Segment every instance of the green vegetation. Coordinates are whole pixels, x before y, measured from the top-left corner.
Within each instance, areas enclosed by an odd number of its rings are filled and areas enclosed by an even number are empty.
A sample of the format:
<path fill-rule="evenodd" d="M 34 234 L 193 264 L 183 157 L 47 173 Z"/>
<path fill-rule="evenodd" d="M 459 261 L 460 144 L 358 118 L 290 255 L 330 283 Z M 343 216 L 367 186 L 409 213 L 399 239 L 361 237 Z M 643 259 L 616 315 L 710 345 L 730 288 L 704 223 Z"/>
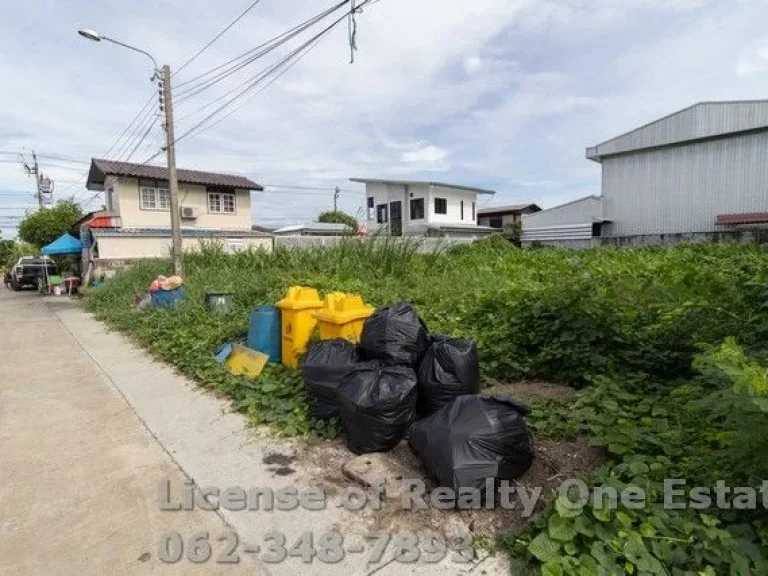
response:
<path fill-rule="evenodd" d="M 51 207 L 30 212 L 18 225 L 18 236 L 23 241 L 39 247 L 43 247 L 55 240 L 62 234 L 69 231 L 72 227 L 83 215 L 80 205 L 72 199 L 67 199 L 59 201 Z"/>
<path fill-rule="evenodd" d="M 689 486 L 714 486 L 718 479 L 731 486 L 758 486 L 768 474 L 764 430 L 768 408 L 768 252 L 759 246 L 724 244 L 663 249 L 570 251 L 517 249 L 500 236 L 435 254 L 420 254 L 416 243 L 350 242 L 333 249 L 226 255 L 214 248 L 186 257 L 188 301 L 177 310 L 130 310 L 135 292 L 143 291 L 155 275 L 171 271 L 167 262 L 145 262 L 93 291 L 87 301 L 96 314 L 211 388 L 230 396 L 255 423 L 269 424 L 278 433 L 334 436 L 339 426 L 310 421 L 298 373 L 274 366 L 257 380 L 232 377 L 214 361 L 211 351 L 246 330 L 248 312 L 254 305 L 276 302 L 291 284 L 360 293 L 374 306 L 407 299 L 416 305 L 431 330 L 474 339 L 478 343 L 485 383 L 538 378 L 572 384 L 583 389 L 573 402 L 537 404 L 528 420 L 538 435 L 566 438 L 585 434 L 608 452 L 609 461 L 584 479 L 592 486 L 641 486 L 650 502 L 642 511 L 621 506 L 612 511 L 591 502 L 576 511 L 555 499 L 525 534 L 505 535 L 501 541 L 519 557 L 547 574 L 766 574 L 764 554 L 768 533 L 764 510 L 672 510 L 662 507 L 663 478 L 686 478 Z M 202 305 L 205 290 L 224 289 L 234 292 L 236 308 L 227 318 L 209 316 Z"/>
<path fill-rule="evenodd" d="M 354 217 L 342 211 L 327 211 L 320 214 L 318 218 L 318 222 L 325 223 L 337 223 L 344 224 L 355 230 L 357 229 L 357 222 Z"/>

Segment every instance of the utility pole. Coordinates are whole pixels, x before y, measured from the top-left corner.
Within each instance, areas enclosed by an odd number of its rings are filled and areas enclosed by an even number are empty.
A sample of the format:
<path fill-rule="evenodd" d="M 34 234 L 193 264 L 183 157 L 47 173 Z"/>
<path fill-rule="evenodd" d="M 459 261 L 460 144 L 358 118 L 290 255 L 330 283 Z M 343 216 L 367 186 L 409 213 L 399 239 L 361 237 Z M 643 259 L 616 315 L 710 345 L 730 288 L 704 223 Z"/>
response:
<path fill-rule="evenodd" d="M 337 206 L 338 200 L 340 193 L 340 189 L 337 185 L 335 188 L 334 195 L 334 212 L 338 212 Z"/>
<path fill-rule="evenodd" d="M 181 276 L 183 272 L 182 251 L 182 241 L 178 195 L 178 182 L 176 164 L 174 126 L 171 85 L 171 74 L 169 65 L 164 65 L 161 72 L 163 87 L 163 99 L 165 115 L 165 125 L 167 140 L 166 146 L 169 181 L 170 203 L 172 238 L 172 253 L 174 274 Z"/>
<path fill-rule="evenodd" d="M 151 79 L 153 82 L 160 76 L 162 83 L 162 107 L 165 113 L 166 145 L 169 184 L 172 239 L 172 249 L 173 269 L 175 275 L 182 275 L 183 271 L 182 252 L 182 243 L 178 197 L 178 184 L 175 153 L 175 140 L 171 88 L 171 75 L 169 66 L 165 65 L 160 69 L 155 59 L 149 52 L 108 37 L 90 29 L 79 29 L 78 34 L 90 40 L 97 42 L 106 41 L 111 43 L 145 55 L 152 61 L 154 73 Z"/>
<path fill-rule="evenodd" d="M 23 156 L 21 156 L 22 164 L 28 176 L 34 177 L 35 181 L 36 191 L 35 196 L 37 200 L 39 209 L 44 205 L 43 198 L 43 194 L 50 194 L 53 190 L 53 182 L 39 171 L 39 166 L 35 151 L 32 149 L 32 154 L 33 162 L 31 166 L 26 162 Z"/>

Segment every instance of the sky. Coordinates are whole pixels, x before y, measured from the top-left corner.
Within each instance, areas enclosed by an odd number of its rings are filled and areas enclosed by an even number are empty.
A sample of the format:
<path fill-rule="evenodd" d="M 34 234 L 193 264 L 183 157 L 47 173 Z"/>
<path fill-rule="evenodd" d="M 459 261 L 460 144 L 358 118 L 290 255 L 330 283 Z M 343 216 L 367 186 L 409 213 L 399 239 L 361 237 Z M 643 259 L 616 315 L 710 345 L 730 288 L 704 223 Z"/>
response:
<path fill-rule="evenodd" d="M 243 174 L 266 186 L 266 191 L 253 194 L 253 223 L 270 227 L 310 221 L 333 204 L 333 187 L 340 186 L 339 208 L 361 215 L 365 190 L 350 177 L 382 177 L 450 182 L 494 189 L 498 194 L 481 198 L 479 207 L 530 201 L 548 207 L 600 191 L 600 166 L 586 159 L 584 149 L 699 101 L 768 98 L 768 1 L 748 0 L 377 0 L 357 15 L 355 64 L 351 64 L 348 25 L 346 19 L 272 85 L 257 84 L 212 120 L 176 143 L 178 167 Z M 84 175 L 91 157 L 104 157 L 142 162 L 160 150 L 162 131 L 154 120 L 156 88 L 151 82 L 152 64 L 145 56 L 105 42 L 90 42 L 75 33 L 85 27 L 151 52 L 159 63 L 177 69 L 245 10 L 253 0 L 100 0 L 4 2 L 0 34 L 0 223 L 3 237 L 13 237 L 16 220 L 35 205 L 32 181 L 20 166 L 19 153 L 39 152 L 41 171 L 55 180 L 55 199 L 73 196 L 91 209 L 99 208 L 104 197 L 84 189 Z M 309 32 L 199 93 L 182 93 L 201 80 L 183 84 L 331 7 L 333 0 L 262 0 L 231 29 L 173 77 L 177 138 L 227 101 L 244 85 L 311 36 Z M 151 98 L 146 124 L 119 137 Z M 273 186 L 315 187 L 309 190 Z"/>

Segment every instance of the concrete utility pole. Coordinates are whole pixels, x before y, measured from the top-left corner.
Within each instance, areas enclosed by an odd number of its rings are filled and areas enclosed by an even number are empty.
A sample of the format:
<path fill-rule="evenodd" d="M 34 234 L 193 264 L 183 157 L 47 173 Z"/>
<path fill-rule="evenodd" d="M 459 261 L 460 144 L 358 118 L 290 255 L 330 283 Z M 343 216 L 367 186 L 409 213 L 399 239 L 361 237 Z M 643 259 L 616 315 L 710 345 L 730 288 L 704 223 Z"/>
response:
<path fill-rule="evenodd" d="M 337 206 L 338 200 L 340 193 L 340 189 L 337 185 L 335 188 L 334 197 L 334 212 L 338 212 Z"/>
<path fill-rule="evenodd" d="M 154 68 L 154 73 L 151 79 L 154 83 L 156 78 L 160 77 L 162 82 L 163 108 L 165 112 L 166 144 L 170 201 L 170 215 L 172 235 L 172 254 L 174 275 L 183 275 L 182 242 L 178 196 L 178 183 L 176 165 L 174 127 L 171 88 L 171 75 L 169 66 L 165 65 L 160 69 L 154 57 L 148 52 L 100 34 L 92 29 L 82 29 L 77 32 L 87 39 L 98 42 L 106 41 L 145 55 L 152 60 Z"/>
<path fill-rule="evenodd" d="M 163 65 L 162 70 L 163 94 L 167 142 L 166 148 L 169 177 L 170 207 L 171 215 L 173 267 L 175 275 L 183 275 L 182 249 L 182 239 L 180 223 L 180 211 L 178 197 L 178 182 L 176 164 L 174 126 L 171 84 L 171 74 L 169 65 Z"/>
<path fill-rule="evenodd" d="M 34 177 L 35 181 L 36 191 L 35 196 L 37 200 L 39 208 L 42 208 L 44 204 L 43 199 L 44 199 L 43 194 L 50 194 L 53 190 L 53 182 L 39 171 L 39 166 L 35 152 L 33 149 L 31 153 L 33 160 L 32 166 L 29 165 L 22 156 L 22 164 L 28 176 Z"/>

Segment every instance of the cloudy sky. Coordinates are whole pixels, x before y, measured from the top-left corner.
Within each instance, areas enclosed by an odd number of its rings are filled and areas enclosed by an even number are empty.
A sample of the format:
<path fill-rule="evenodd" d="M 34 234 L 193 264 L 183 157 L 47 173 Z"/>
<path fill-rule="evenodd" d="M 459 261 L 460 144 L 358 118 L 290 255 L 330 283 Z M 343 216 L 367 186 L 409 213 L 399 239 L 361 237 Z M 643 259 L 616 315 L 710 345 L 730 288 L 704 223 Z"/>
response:
<path fill-rule="evenodd" d="M 265 184 L 318 189 L 271 188 L 254 199 L 254 224 L 274 225 L 308 221 L 332 204 L 332 187 L 341 186 L 340 206 L 353 214 L 363 205 L 362 187 L 347 178 L 371 176 L 439 180 L 497 189 L 495 204 L 534 200 L 545 207 L 600 191 L 600 166 L 584 159 L 585 148 L 698 101 L 768 98 L 768 1 L 755 0 L 378 0 L 357 16 L 357 54 L 351 66 L 346 20 L 269 88 L 259 83 L 210 120 L 225 119 L 177 142 L 178 166 L 239 173 Z M 68 0 L 4 2 L 0 24 L 0 222 L 5 238 L 13 235 L 14 220 L 33 204 L 32 185 L 18 163 L 18 152 L 38 150 L 43 171 L 56 180 L 57 197 L 73 195 L 97 208 L 102 200 L 83 188 L 83 173 L 91 156 L 103 156 L 116 141 L 110 156 L 142 162 L 159 150 L 161 130 L 149 111 L 146 128 L 117 140 L 154 92 L 149 59 L 116 46 L 84 40 L 75 33 L 82 26 L 151 51 L 159 61 L 177 69 L 248 6 L 252 0 Z M 177 86 L 276 36 L 331 6 L 334 0 L 262 0 L 240 22 L 173 78 Z M 311 36 L 307 33 L 200 93 L 182 93 L 200 80 L 176 88 L 177 137 L 196 125 L 260 73 Z"/>

